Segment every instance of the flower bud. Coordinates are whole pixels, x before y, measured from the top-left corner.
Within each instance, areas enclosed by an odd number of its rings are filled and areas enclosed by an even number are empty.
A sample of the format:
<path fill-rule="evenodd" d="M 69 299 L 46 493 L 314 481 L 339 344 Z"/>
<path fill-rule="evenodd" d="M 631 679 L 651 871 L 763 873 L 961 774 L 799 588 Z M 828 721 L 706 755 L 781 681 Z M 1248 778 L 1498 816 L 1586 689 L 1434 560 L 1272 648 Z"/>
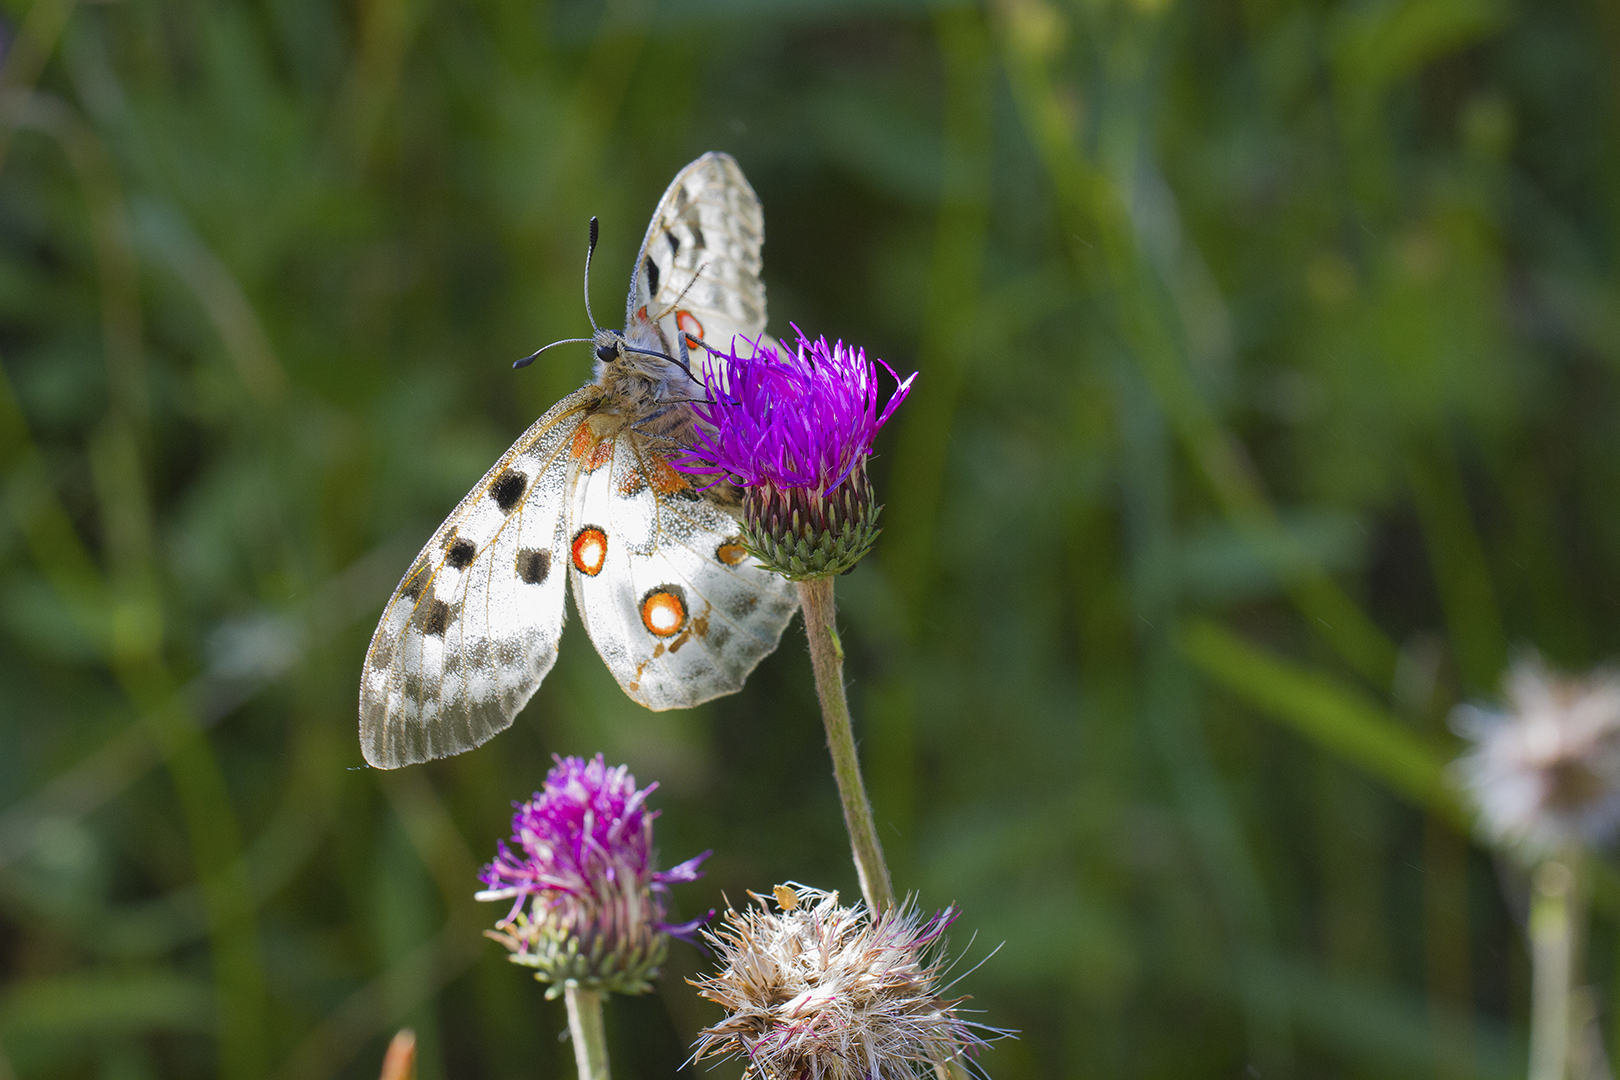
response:
<path fill-rule="evenodd" d="M 653 813 L 645 808 L 646 798 L 658 785 L 638 790 L 626 766 L 608 770 L 600 754 L 591 761 L 557 758 L 543 789 L 531 801 L 515 805 L 510 843 L 499 842 L 497 858 L 483 869 L 479 878 L 488 888 L 476 894 L 479 900 L 512 899 L 512 909 L 487 935 L 510 949 L 512 962 L 535 969 L 536 979 L 552 984 L 547 997 L 555 997 L 569 981 L 589 989 L 628 993 L 648 992 L 667 951 L 668 937 L 690 937 L 703 920 L 677 926 L 665 922 L 664 896 L 671 882 L 696 880 L 706 852 L 665 872 L 653 870 Z"/>

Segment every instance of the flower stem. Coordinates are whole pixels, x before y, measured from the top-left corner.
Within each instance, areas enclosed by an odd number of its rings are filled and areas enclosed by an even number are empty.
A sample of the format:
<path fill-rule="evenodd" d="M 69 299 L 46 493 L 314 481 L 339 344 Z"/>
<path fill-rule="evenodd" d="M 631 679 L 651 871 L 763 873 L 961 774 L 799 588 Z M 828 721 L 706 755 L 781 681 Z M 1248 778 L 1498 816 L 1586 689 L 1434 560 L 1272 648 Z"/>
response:
<path fill-rule="evenodd" d="M 579 1080 L 609 1080 L 609 1070 L 603 1018 L 601 991 L 582 988 L 571 979 L 565 985 L 565 1000 Z"/>
<path fill-rule="evenodd" d="M 893 886 L 883 855 L 860 769 L 843 678 L 843 651 L 835 627 L 834 581 L 831 576 L 798 582 L 799 592 L 828 745 L 863 896 L 874 916 L 896 905 Z"/>
<path fill-rule="evenodd" d="M 1574 974 L 1574 874 L 1570 859 L 1556 857 L 1545 860 L 1534 872 L 1529 927 L 1532 968 L 1532 996 L 1529 1080 L 1566 1080 L 1571 1022 L 1571 987 Z"/>

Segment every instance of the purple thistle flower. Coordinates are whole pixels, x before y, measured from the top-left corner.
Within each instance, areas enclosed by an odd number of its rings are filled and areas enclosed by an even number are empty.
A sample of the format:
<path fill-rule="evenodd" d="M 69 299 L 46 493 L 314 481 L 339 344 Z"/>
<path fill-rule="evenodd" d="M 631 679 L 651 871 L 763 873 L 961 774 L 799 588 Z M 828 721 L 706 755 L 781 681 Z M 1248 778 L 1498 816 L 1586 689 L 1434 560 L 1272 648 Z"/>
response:
<path fill-rule="evenodd" d="M 718 365 L 710 358 L 703 371 L 711 402 L 694 405 L 694 412 L 708 427 L 699 429 L 693 447 L 676 466 L 692 474 L 726 476 L 745 487 L 762 485 L 829 490 L 844 482 L 872 451 L 874 437 L 909 393 L 915 374 L 902 381 L 879 413 L 878 406 L 877 363 L 899 380 L 888 363 L 867 361 L 864 350 L 819 338 L 811 343 L 796 325 L 797 347 L 789 351 L 765 338 L 747 342 L 752 347 L 746 356 L 735 349 Z"/>
<path fill-rule="evenodd" d="M 536 969 L 536 978 L 553 984 L 548 996 L 555 996 L 566 982 L 623 993 L 646 992 L 664 957 L 669 937 L 689 938 L 705 920 L 676 925 L 665 922 L 664 896 L 670 883 L 696 880 L 707 852 L 663 872 L 653 869 L 653 821 L 659 812 L 646 810 L 645 801 L 657 784 L 639 790 L 626 765 L 610 770 L 599 753 L 593 760 L 555 757 L 543 789 L 528 802 L 515 805 L 510 842 L 498 842 L 497 858 L 481 870 L 479 900 L 512 899 L 512 908 L 489 935 L 512 951 L 512 961 Z"/>
<path fill-rule="evenodd" d="M 796 345 L 789 349 L 763 338 L 706 360 L 703 375 L 710 401 L 692 406 L 698 420 L 691 445 L 673 461 L 677 469 L 718 482 L 734 482 L 744 489 L 745 546 L 767 566 L 797 581 L 849 570 L 869 550 L 879 530 L 865 464 L 877 433 L 908 394 L 916 373 L 901 381 L 887 363 L 867 361 L 864 350 L 819 338 L 811 342 L 796 326 Z M 878 363 L 900 384 L 879 409 Z"/>

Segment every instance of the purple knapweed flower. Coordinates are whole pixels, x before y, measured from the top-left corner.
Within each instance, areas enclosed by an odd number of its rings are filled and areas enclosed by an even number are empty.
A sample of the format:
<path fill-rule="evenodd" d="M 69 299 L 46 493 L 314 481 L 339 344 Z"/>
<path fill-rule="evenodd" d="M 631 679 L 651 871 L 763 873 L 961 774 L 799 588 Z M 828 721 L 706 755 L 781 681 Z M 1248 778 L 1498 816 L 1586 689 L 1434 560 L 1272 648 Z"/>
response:
<path fill-rule="evenodd" d="M 510 842 L 499 842 L 497 858 L 481 870 L 479 900 L 512 900 L 511 911 L 487 934 L 510 949 L 512 961 L 535 969 L 537 979 L 553 984 L 547 996 L 556 996 L 569 981 L 589 989 L 641 994 L 650 988 L 671 936 L 689 938 L 704 920 L 675 925 L 665 922 L 664 896 L 670 883 L 696 880 L 706 852 L 664 872 L 653 869 L 653 821 L 658 812 L 646 810 L 645 801 L 657 784 L 639 790 L 626 765 L 610 770 L 599 753 L 593 760 L 555 757 L 543 789 L 527 803 L 515 804 Z"/>
<path fill-rule="evenodd" d="M 960 913 L 954 906 L 926 917 L 909 901 L 871 920 L 862 905 L 840 906 L 837 892 L 777 885 L 775 912 L 764 897 L 755 896 L 756 907 L 726 911 L 722 927 L 704 933 L 722 965 L 718 973 L 693 982 L 701 996 L 722 1005 L 727 1018 L 699 1033 L 693 1060 L 714 1056 L 746 1060 L 745 1076 L 776 1080 L 867 1080 L 931 1075 L 937 1066 L 965 1061 L 985 1045 L 980 1029 L 994 1036 L 1008 1034 L 964 1020 L 956 1009 L 963 999 L 942 998 L 941 980 L 946 930 Z"/>
<path fill-rule="evenodd" d="M 909 392 L 916 375 L 904 379 L 879 409 L 878 363 L 895 376 L 887 363 L 867 361 L 864 350 L 819 338 L 812 341 L 795 327 L 799 340 L 790 348 L 763 338 L 706 360 L 703 373 L 709 400 L 692 406 L 698 421 L 691 446 L 674 461 L 681 471 L 742 486 L 744 497 L 744 545 L 760 562 L 795 581 L 847 571 L 869 550 L 878 533 L 877 512 L 865 466 L 877 434 Z"/>
<path fill-rule="evenodd" d="M 1533 654 L 1515 662 L 1504 679 L 1508 710 L 1499 713 L 1468 704 L 1453 712 L 1452 727 L 1476 744 L 1452 765 L 1452 776 L 1478 810 L 1480 827 L 1487 839 L 1514 847 L 1532 857 L 1549 854 L 1569 845 L 1606 843 L 1620 830 L 1620 672 L 1602 669 L 1582 678 L 1554 674 Z"/>

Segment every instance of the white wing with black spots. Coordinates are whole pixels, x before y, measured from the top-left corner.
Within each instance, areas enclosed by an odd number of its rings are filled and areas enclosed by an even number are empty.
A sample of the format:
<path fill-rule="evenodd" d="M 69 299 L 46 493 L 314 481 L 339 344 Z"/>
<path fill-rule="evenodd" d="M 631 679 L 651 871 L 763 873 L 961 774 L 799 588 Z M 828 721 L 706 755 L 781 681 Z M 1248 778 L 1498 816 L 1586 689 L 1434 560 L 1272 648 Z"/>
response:
<path fill-rule="evenodd" d="M 611 441 L 611 452 L 590 455 L 597 468 L 582 470 L 571 503 L 576 548 L 571 569 L 576 606 L 603 661 L 632 699 L 653 710 L 689 707 L 738 690 L 762 658 L 774 651 L 798 604 L 792 584 L 759 566 L 740 546 L 738 522 L 731 513 L 696 490 L 653 449 L 653 442 L 627 430 Z"/>
<path fill-rule="evenodd" d="M 361 682 L 360 733 L 363 755 L 372 766 L 390 768 L 454 754 L 476 747 L 509 726 L 554 664 L 565 612 L 564 585 L 568 555 L 567 504 L 576 465 L 567 451 L 577 424 L 568 421 L 585 409 L 594 396 L 584 389 L 556 404 L 526 432 L 459 504 L 419 554 L 386 607 L 368 650 Z"/>
<path fill-rule="evenodd" d="M 766 329 L 766 294 L 761 276 L 764 230 L 762 205 L 732 156 L 712 151 L 691 163 L 676 176 L 655 211 L 637 258 L 627 309 L 626 335 L 633 344 L 679 355 L 678 335 L 685 335 L 694 364 L 704 357 L 699 341 L 721 350 L 731 350 L 735 336 L 756 340 Z"/>

